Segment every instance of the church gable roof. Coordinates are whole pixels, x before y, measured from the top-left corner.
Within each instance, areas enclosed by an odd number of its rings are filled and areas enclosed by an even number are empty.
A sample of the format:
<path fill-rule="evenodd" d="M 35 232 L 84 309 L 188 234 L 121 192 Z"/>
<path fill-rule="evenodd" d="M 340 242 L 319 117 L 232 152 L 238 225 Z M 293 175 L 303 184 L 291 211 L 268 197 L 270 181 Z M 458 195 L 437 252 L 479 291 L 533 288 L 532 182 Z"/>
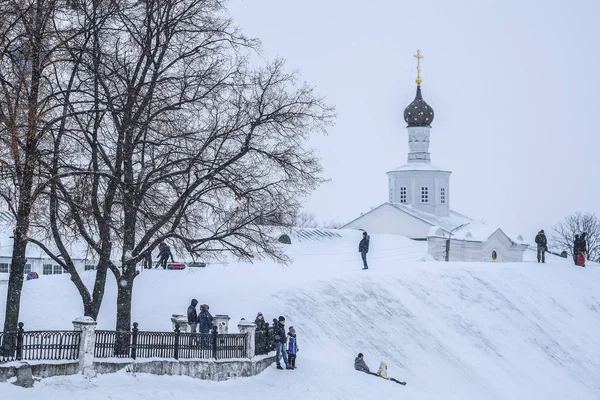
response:
<path fill-rule="evenodd" d="M 463 224 L 470 224 L 473 220 L 457 212 L 450 210 L 448 217 L 439 217 L 435 215 L 415 209 L 412 206 L 408 205 L 393 203 L 386 203 L 401 211 L 406 213 L 433 226 L 438 226 L 448 232 Z"/>

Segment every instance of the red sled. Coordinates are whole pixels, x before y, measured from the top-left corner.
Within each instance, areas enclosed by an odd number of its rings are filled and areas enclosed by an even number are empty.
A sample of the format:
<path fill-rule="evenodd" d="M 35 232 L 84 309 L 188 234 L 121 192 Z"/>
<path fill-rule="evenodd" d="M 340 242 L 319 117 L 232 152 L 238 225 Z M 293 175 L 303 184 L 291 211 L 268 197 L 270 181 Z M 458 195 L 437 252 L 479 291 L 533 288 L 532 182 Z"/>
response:
<path fill-rule="evenodd" d="M 577 259 L 576 264 L 578 266 L 584 266 L 585 264 L 585 257 L 583 252 L 581 252 L 577 255 Z"/>

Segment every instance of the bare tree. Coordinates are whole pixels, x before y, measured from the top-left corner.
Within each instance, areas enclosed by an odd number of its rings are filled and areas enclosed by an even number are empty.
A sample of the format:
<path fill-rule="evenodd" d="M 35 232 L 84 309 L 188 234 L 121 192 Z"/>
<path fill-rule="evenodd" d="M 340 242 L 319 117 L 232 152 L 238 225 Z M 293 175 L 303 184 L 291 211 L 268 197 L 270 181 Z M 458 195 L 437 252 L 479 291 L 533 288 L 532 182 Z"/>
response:
<path fill-rule="evenodd" d="M 573 245 L 575 234 L 587 233 L 587 259 L 591 261 L 600 262 L 600 222 L 595 214 L 591 213 L 585 213 L 577 212 L 566 217 L 563 221 L 556 224 L 553 228 L 554 233 L 550 236 L 556 247 L 562 250 L 566 250 L 569 254 L 573 255 Z"/>
<path fill-rule="evenodd" d="M 26 249 L 37 209 L 41 209 L 37 198 L 46 181 L 40 174 L 40 161 L 47 149 L 44 139 L 60 120 L 59 107 L 61 94 L 57 93 L 53 80 L 60 73 L 61 63 L 55 59 L 60 47 L 59 31 L 70 32 L 69 24 L 60 16 L 64 11 L 59 0 L 0 0 L 0 140 L 2 144 L 0 151 L 3 178 L 0 184 L 0 195 L 15 218 L 14 241 L 6 305 L 4 332 L 15 331 L 18 323 L 24 267 L 26 262 Z M 3 343 L 3 351 L 10 352 L 14 347 L 14 338 L 7 336 Z"/>
<path fill-rule="evenodd" d="M 295 214 L 293 219 L 291 225 L 295 227 L 306 228 L 317 228 L 318 224 L 316 220 L 316 217 L 314 213 L 298 212 L 300 213 Z"/>
<path fill-rule="evenodd" d="M 277 60 L 257 70 L 251 69 L 242 54 L 257 47 L 257 42 L 243 37 L 226 16 L 220 0 L 148 0 L 144 2 L 124 1 L 99 13 L 104 16 L 93 24 L 93 37 L 67 43 L 73 59 L 82 59 L 83 68 L 77 78 L 76 90 L 69 103 L 72 109 L 67 128 L 53 135 L 54 158 L 47 166 L 52 177 L 47 194 L 50 205 L 50 231 L 60 253 L 45 249 L 57 262 L 68 267 L 72 277 L 77 275 L 67 243 L 80 237 L 99 260 L 98 269 L 107 268 L 115 275 L 117 282 L 117 331 L 128 331 L 131 325 L 131 304 L 134 281 L 139 272 L 136 265 L 165 240 L 194 257 L 231 253 L 240 258 L 270 257 L 283 262 L 287 260 L 270 231 L 261 221 L 297 213 L 301 202 L 321 181 L 319 160 L 306 145 L 309 134 L 324 131 L 334 118 L 334 111 L 305 84 L 298 84 L 295 74 L 286 74 L 282 60 Z M 81 15 L 99 14 L 97 3 L 81 5 Z M 81 290 L 83 301 L 101 301 L 101 292 L 89 297 Z M 98 313 L 91 302 L 86 312 Z"/>

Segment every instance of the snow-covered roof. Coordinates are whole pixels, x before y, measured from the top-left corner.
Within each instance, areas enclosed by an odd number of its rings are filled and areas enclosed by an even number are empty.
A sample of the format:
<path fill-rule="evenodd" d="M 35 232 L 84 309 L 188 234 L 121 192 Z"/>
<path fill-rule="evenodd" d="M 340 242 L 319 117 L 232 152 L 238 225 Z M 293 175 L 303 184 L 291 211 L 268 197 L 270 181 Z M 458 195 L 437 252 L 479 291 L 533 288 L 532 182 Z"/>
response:
<path fill-rule="evenodd" d="M 402 171 L 435 171 L 452 172 L 445 169 L 437 167 L 429 163 L 419 162 L 411 162 L 409 163 L 398 167 L 393 170 L 387 172 Z"/>
<path fill-rule="evenodd" d="M 431 225 L 440 227 L 446 231 L 449 232 L 461 225 L 465 224 L 469 224 L 473 222 L 470 218 L 450 209 L 448 217 L 439 217 L 433 214 L 415 209 L 410 205 L 391 203 L 387 203 L 392 206 L 406 213 Z"/>

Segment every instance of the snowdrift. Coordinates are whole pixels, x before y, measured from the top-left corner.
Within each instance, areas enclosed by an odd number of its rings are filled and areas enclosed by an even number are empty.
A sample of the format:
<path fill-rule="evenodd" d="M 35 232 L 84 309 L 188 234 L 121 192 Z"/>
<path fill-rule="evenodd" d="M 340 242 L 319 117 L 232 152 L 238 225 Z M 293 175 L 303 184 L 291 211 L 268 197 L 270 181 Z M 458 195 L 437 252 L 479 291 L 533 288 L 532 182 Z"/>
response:
<path fill-rule="evenodd" d="M 371 399 L 375 398 L 414 399 L 599 399 L 600 391 L 600 267 L 576 268 L 570 261 L 549 255 L 546 265 L 533 262 L 534 252 L 525 252 L 529 262 L 511 264 L 434 262 L 426 253 L 427 244 L 392 235 L 371 235 L 369 270 L 363 272 L 357 247 L 360 231 L 339 231 L 340 236 L 298 242 L 296 237 L 287 248 L 293 261 L 288 267 L 269 262 L 216 264 L 180 271 L 144 271 L 135 284 L 133 319 L 145 330 L 171 330 L 170 314 L 184 312 L 191 298 L 210 305 L 212 314 L 230 314 L 230 331 L 237 331 L 236 324 L 242 318 L 253 320 L 259 310 L 270 320 L 283 314 L 298 333 L 298 371 L 278 371 L 273 368 L 256 377 L 220 383 L 199 381 L 181 377 L 132 376 L 124 372 L 88 380 L 78 377 L 48 378 L 29 391 L 3 383 L 0 388 L 5 399 L 35 398 L 58 399 L 84 393 L 88 399 L 175 399 L 194 391 L 224 399 L 250 398 L 325 399 Z M 27 329 L 70 329 L 72 320 L 82 313 L 81 301 L 67 276 L 45 276 L 25 283 L 21 318 Z M 362 351 L 369 366 L 375 371 L 382 360 L 387 362 L 389 375 L 409 382 L 406 387 L 353 371 L 353 358 Z M 101 329 L 113 329 L 115 321 L 115 282 L 109 278 L 105 300 L 98 322 Z M 6 286 L 0 286 L 0 319 L 4 316 Z M 94 272 L 88 272 L 86 281 L 91 286 Z"/>

